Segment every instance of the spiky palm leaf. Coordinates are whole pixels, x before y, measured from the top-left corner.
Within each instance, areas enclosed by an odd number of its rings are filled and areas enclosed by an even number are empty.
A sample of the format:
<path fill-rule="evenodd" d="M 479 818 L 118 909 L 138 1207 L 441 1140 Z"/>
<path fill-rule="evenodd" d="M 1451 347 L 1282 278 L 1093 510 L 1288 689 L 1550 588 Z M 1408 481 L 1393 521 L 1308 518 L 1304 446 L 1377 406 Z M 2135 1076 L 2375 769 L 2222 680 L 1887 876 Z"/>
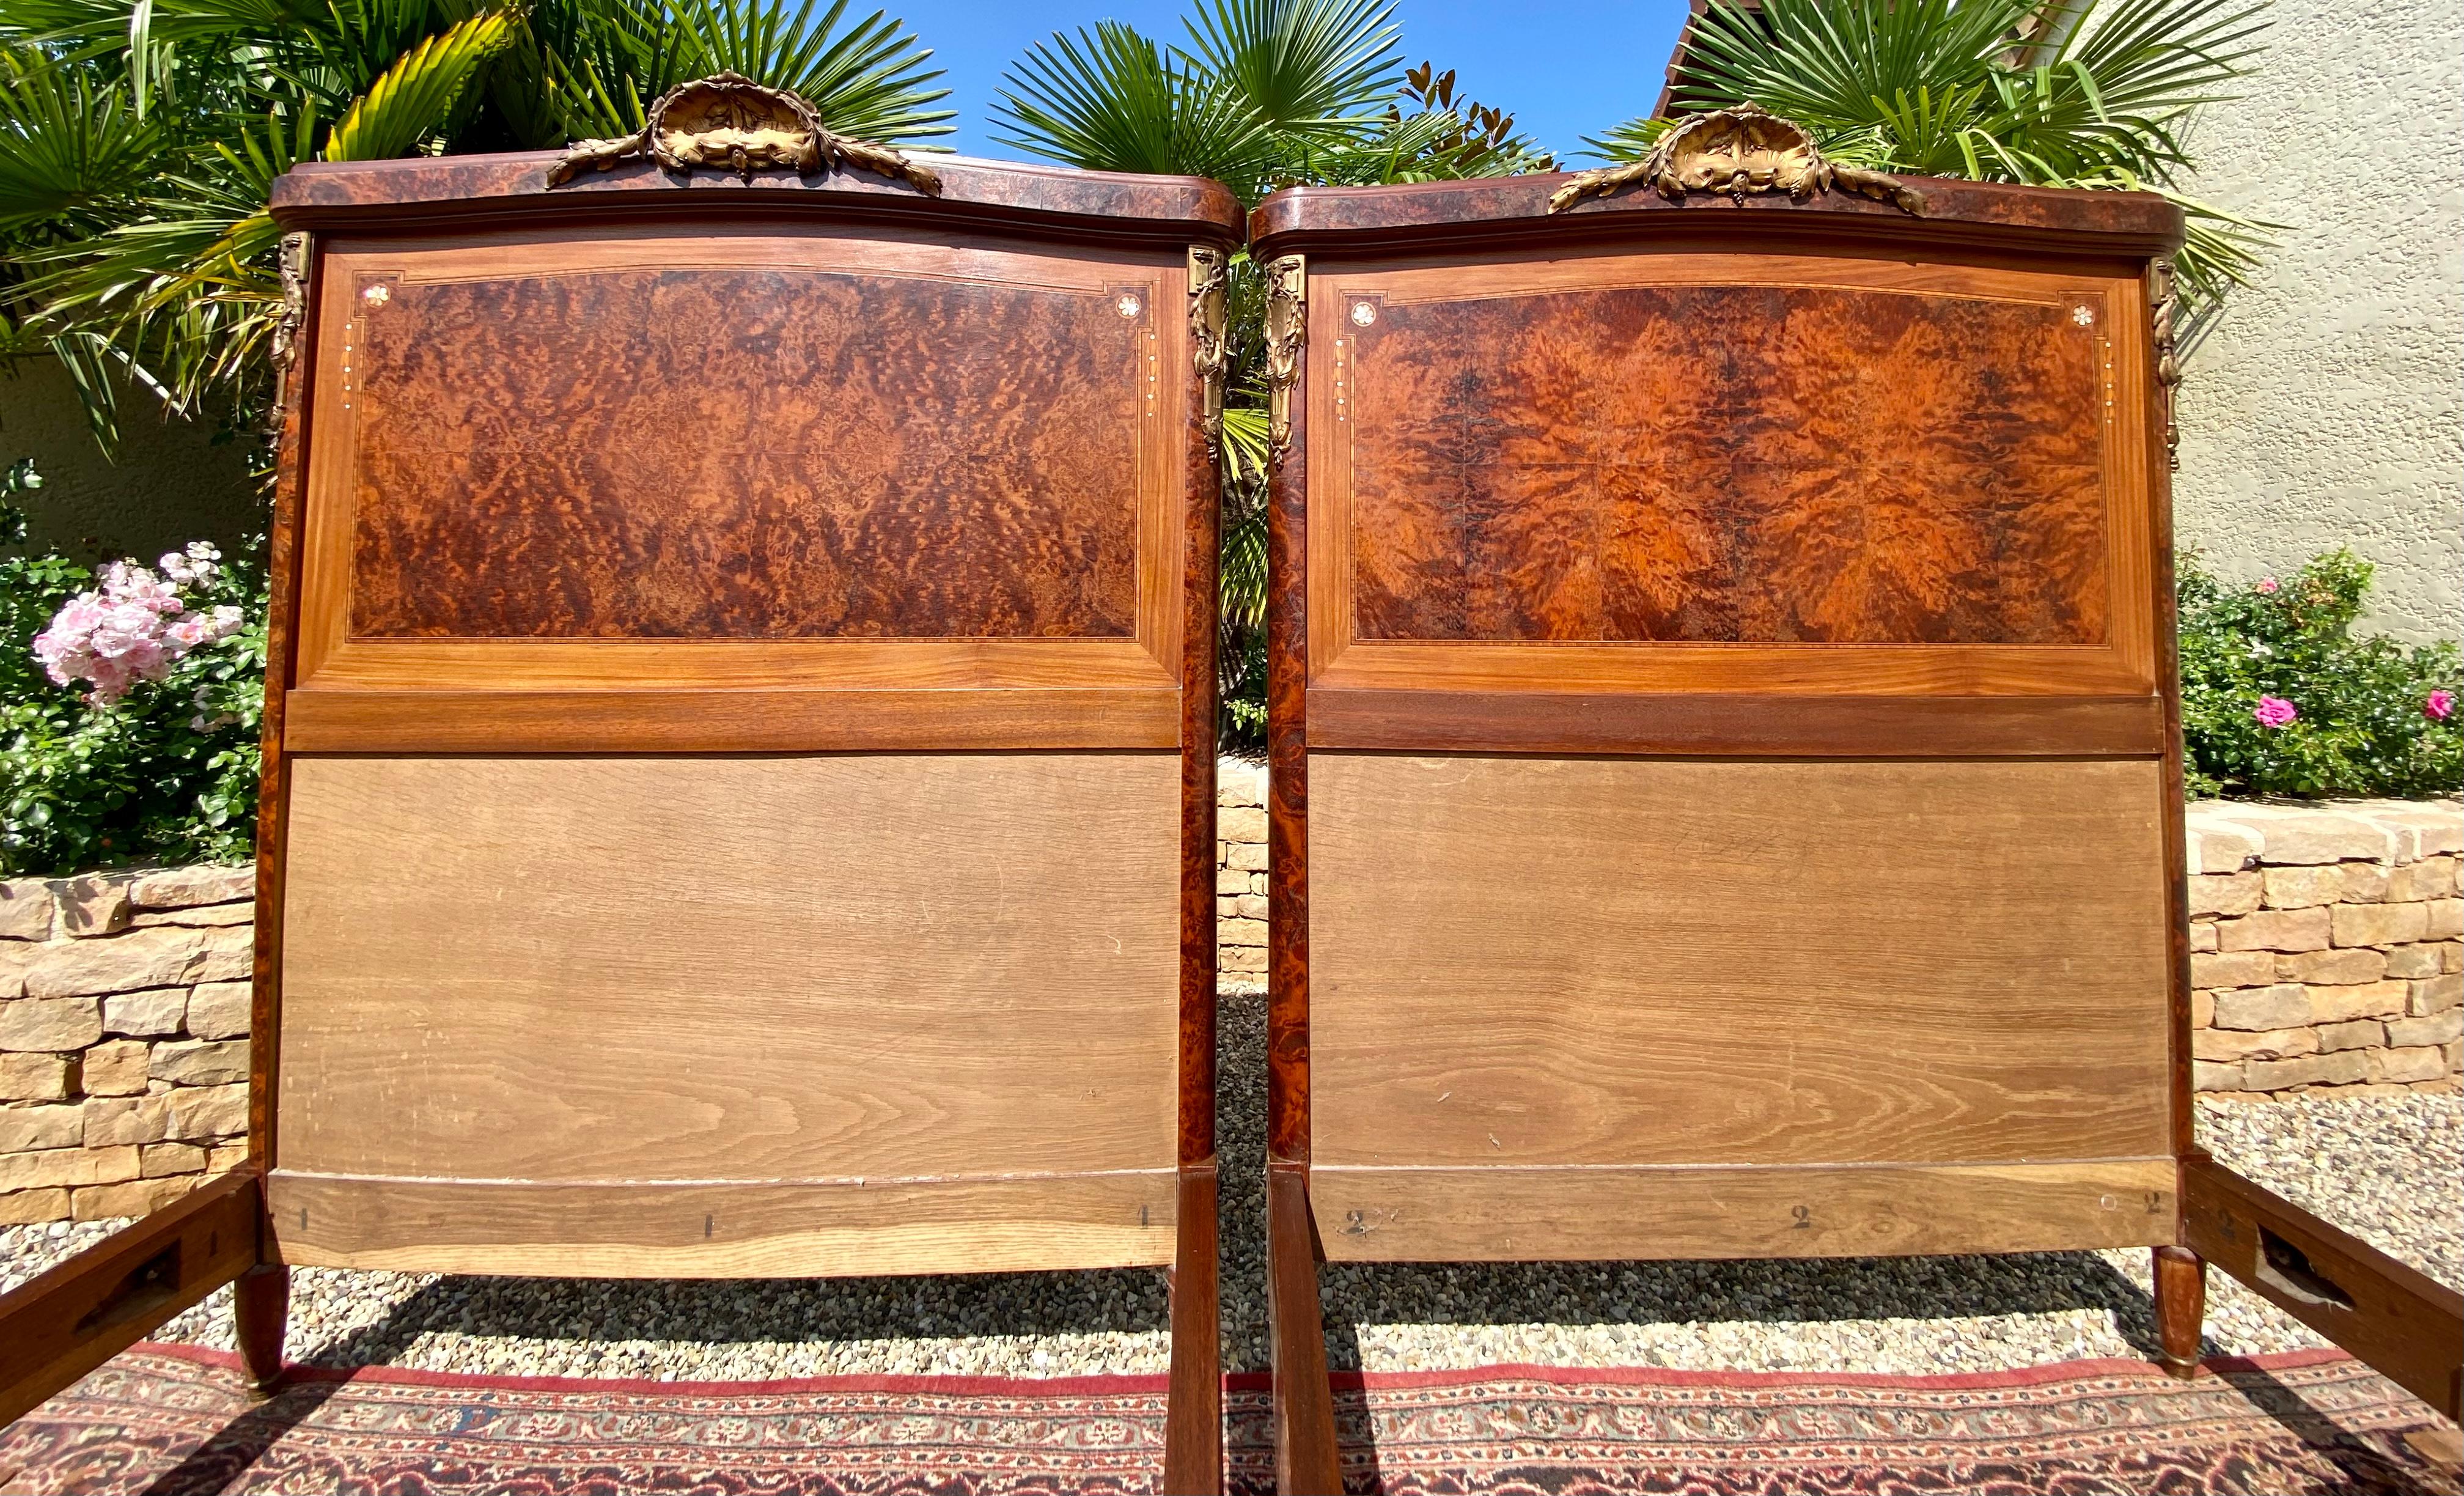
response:
<path fill-rule="evenodd" d="M 275 228 L 263 210 L 270 181 L 299 158 L 363 159 L 420 151 L 544 146 L 639 129 L 649 102 L 675 83 L 727 68 L 806 95 L 832 129 L 881 140 L 947 133 L 925 53 L 898 23 L 879 13 L 847 24 L 844 0 L 811 12 L 783 0 L 0 0 L 0 357 L 48 346 L 70 370 L 107 446 L 114 425 L 113 379 L 130 376 L 180 410 L 262 408 L 270 388 L 265 353 L 278 297 Z"/>
<path fill-rule="evenodd" d="M 1685 112 L 1749 100 L 1810 128 L 1825 151 L 1843 161 L 1898 172 L 2059 187 L 2157 190 L 2184 207 L 2189 224 L 2179 264 L 2186 292 L 2196 301 L 2211 299 L 2247 274 L 2270 226 L 2229 213 L 2180 190 L 2175 179 L 2192 166 L 2180 136 L 2192 110 L 2227 98 L 2260 52 L 2256 38 L 2268 24 L 2263 4 L 2178 0 L 1767 0 L 1755 11 L 1713 0 L 1694 22 L 1695 44 L 1674 101 Z M 1587 143 L 1597 156 L 1630 161 L 1647 154 L 1667 122 L 1639 119 Z"/>
<path fill-rule="evenodd" d="M 333 130 L 322 152 L 327 160 L 381 160 L 400 155 L 441 130 L 473 77 L 513 39 L 519 20 L 516 11 L 494 10 L 466 19 L 409 47 L 355 99 Z"/>
<path fill-rule="evenodd" d="M 1210 176 L 1236 186 L 1263 181 L 1279 159 L 1278 140 L 1265 121 L 1222 78 L 1165 50 L 1126 24 L 1107 20 L 1072 38 L 1061 33 L 1034 46 L 1009 70 L 993 114 L 1003 144 L 1089 169 Z"/>
<path fill-rule="evenodd" d="M 164 143 L 159 126 L 138 118 L 126 88 L 79 71 L 56 67 L 33 50 L 0 53 L 0 234 L 49 222 L 64 229 L 140 188 L 155 168 Z"/>
<path fill-rule="evenodd" d="M 1355 130 L 1394 93 L 1401 72 L 1393 4 L 1385 0 L 1202 0 L 1186 23 L 1197 61 L 1244 101 L 1269 130 L 1305 135 Z"/>

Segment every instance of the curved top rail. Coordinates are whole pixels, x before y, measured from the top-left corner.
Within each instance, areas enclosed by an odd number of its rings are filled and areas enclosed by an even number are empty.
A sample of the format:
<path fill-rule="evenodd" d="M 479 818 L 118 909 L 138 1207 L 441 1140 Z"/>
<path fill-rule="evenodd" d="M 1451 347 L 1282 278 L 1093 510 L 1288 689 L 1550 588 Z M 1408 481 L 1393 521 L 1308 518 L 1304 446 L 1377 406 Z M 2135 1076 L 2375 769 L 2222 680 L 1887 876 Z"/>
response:
<path fill-rule="evenodd" d="M 1227 187 L 1204 178 L 1109 173 L 920 153 L 909 157 L 937 180 L 937 193 L 852 164 L 803 173 L 783 165 L 736 175 L 724 169 L 677 174 L 643 158 L 553 181 L 572 153 L 550 150 L 346 163 L 302 163 L 275 182 L 271 194 L 272 216 L 285 229 L 379 231 L 518 215 L 527 222 L 564 218 L 677 218 L 705 221 L 721 214 L 828 216 L 943 225 L 1001 226 L 1053 233 L 1177 243 L 1239 244 L 1243 227 L 1238 201 Z"/>
<path fill-rule="evenodd" d="M 1263 259 L 1295 253 L 1344 253 L 1448 242 L 1489 248 L 1676 234 L 1806 235 L 2045 249 L 2138 257 L 2168 252 L 2180 244 L 2184 218 L 2178 207 L 2154 193 L 2046 188 L 1926 178 L 1883 179 L 1913 191 L 1924 204 L 1919 213 L 1889 200 L 1835 188 L 1797 197 L 1769 187 L 1729 196 L 1701 187 L 1673 197 L 1640 180 L 1598 193 L 1596 173 L 1551 173 L 1366 187 L 1295 187 L 1266 197 L 1248 216 L 1252 252 Z"/>

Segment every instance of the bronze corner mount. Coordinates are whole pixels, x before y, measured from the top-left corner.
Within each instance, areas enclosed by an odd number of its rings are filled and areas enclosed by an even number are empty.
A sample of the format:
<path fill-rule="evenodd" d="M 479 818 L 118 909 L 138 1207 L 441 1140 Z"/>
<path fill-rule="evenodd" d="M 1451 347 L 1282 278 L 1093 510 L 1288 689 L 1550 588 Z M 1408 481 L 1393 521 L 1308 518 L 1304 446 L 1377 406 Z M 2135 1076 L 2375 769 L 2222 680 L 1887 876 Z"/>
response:
<path fill-rule="evenodd" d="M 2162 400 L 2168 470 L 2179 470 L 2179 435 L 2175 413 L 2176 389 L 2183 378 L 2178 357 L 2176 326 L 2180 306 L 2175 265 L 2171 258 L 2160 256 L 2150 262 L 2148 276 L 2153 349 L 2156 361 L 2156 378 Z"/>
<path fill-rule="evenodd" d="M 1210 444 L 1221 441 L 1224 389 L 1231 355 L 1226 337 L 1229 274 L 1227 254 L 1222 249 L 1193 245 L 1188 251 L 1188 306 L 1195 369 L 1203 392 L 1201 426 Z"/>
<path fill-rule="evenodd" d="M 584 166 L 605 171 L 624 159 L 647 158 L 671 173 L 687 174 L 698 167 L 731 171 L 749 182 L 756 169 L 791 169 L 803 174 L 851 165 L 904 183 L 932 197 L 942 190 L 938 175 L 890 147 L 835 134 L 826 128 L 812 106 L 793 92 L 762 85 L 730 71 L 672 87 L 652 105 L 643 130 L 634 136 L 576 143 L 547 172 L 550 187 L 569 181 Z"/>
<path fill-rule="evenodd" d="M 1289 449 L 1292 434 L 1291 397 L 1299 379 L 1306 335 L 1306 265 L 1304 257 L 1296 254 L 1278 257 L 1265 267 L 1266 296 L 1265 328 L 1269 404 L 1268 460 L 1270 469 L 1280 467 Z"/>
<path fill-rule="evenodd" d="M 1887 203 L 1913 216 L 1925 210 L 1925 196 L 1891 175 L 1826 160 L 1805 127 L 1748 102 L 1692 117 L 1671 128 L 1642 161 L 1578 173 L 1552 194 L 1547 209 L 1551 214 L 1568 210 L 1588 197 L 1606 197 L 1637 183 L 1647 183 L 1668 200 L 1682 204 L 1694 194 L 1726 196 L 1741 204 L 1746 196 L 1783 192 L 1800 203 L 1836 188 Z"/>
<path fill-rule="evenodd" d="M 279 311 L 270 336 L 270 354 L 275 375 L 275 396 L 269 411 L 269 429 L 279 434 L 286 415 L 289 370 L 297 358 L 299 340 L 304 328 L 313 245 L 309 232 L 295 231 L 284 233 L 278 241 Z"/>

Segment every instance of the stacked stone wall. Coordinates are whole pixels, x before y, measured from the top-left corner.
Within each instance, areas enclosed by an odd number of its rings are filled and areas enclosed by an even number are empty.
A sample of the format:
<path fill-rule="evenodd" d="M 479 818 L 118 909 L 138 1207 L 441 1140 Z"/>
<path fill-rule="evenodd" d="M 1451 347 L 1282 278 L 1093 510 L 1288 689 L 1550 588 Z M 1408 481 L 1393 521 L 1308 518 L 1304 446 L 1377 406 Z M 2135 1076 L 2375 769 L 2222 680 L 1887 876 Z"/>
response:
<path fill-rule="evenodd" d="M 181 1195 L 203 1176 L 237 1164 L 246 1155 L 253 945 L 253 869 L 194 867 L 0 883 L 0 1223 L 139 1215 Z"/>
<path fill-rule="evenodd" d="M 2318 807 L 2211 803 L 2191 806 L 2187 820 L 2193 1001 L 2193 1072 L 2200 1091 L 2265 1094 L 2379 1088 L 2454 1089 L 2464 1045 L 2464 899 L 2458 899 L 2458 852 L 2464 852 L 2464 816 L 2453 803 L 2344 802 Z"/>

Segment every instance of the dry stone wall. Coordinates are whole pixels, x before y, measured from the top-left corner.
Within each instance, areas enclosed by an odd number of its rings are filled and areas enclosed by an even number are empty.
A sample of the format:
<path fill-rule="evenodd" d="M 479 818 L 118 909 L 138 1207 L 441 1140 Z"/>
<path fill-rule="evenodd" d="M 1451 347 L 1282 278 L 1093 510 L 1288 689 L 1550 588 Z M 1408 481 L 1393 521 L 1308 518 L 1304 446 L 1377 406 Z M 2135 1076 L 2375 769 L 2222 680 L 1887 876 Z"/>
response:
<path fill-rule="evenodd" d="M 0 1223 L 123 1216 L 152 1208 L 245 1156 L 253 875 L 249 869 L 195 868 L 0 882 Z M 2212 803 L 2189 807 L 2186 841 L 2191 913 L 2194 1076 L 2201 1090 L 2264 1096 L 2321 1090 L 2457 1089 L 2464 1001 L 2463 808 L 2439 803 L 2342 803 L 2317 807 Z M 1253 762 L 1225 759 L 1219 769 L 1219 937 L 1222 990 L 1235 995 L 1265 990 L 1267 927 L 1266 773 Z"/>
<path fill-rule="evenodd" d="M 2464 899 L 2458 899 L 2458 853 L 2464 851 L 2464 815 L 2455 803 L 2346 802 L 2317 807 L 2212 803 L 2191 806 L 2187 820 L 2193 999 L 2193 1072 L 2200 1091 L 2253 1093 L 2383 1088 L 2451 1089 L 2456 1086 L 2464 1027 Z"/>
<path fill-rule="evenodd" d="M 66 879 L 0 881 L 0 1223 L 141 1215 L 246 1156 L 253 877 L 249 869 L 195 868 L 115 872 Z"/>

